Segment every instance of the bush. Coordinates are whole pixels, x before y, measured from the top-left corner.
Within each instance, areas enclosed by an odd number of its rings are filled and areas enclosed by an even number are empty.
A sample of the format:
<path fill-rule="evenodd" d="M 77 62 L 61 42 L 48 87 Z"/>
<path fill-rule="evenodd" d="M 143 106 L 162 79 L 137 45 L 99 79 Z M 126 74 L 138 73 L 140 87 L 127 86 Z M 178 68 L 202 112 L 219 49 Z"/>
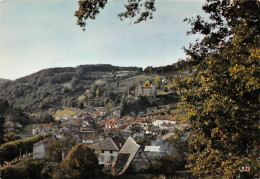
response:
<path fill-rule="evenodd" d="M 40 160 L 27 160 L 23 162 L 18 166 L 24 167 L 23 168 L 26 173 L 27 173 L 27 177 L 32 179 L 41 178 L 41 173 L 43 169 L 44 165 L 44 161 Z"/>
<path fill-rule="evenodd" d="M 3 156 L 6 161 L 11 161 L 15 158 L 17 157 L 17 151 L 18 153 L 17 146 L 14 142 L 10 142 L 9 144 L 4 146 L 3 149 Z"/>
<path fill-rule="evenodd" d="M 21 154 L 25 154 L 27 152 L 32 152 L 33 150 L 33 145 L 38 142 L 46 138 L 51 136 L 51 134 L 47 134 L 43 135 L 37 135 L 26 139 L 22 139 L 6 143 L 0 146 L 3 151 L 3 156 L 4 160 L 9 161 L 10 161 L 19 156 L 20 154 L 20 148 L 21 150 Z"/>
<path fill-rule="evenodd" d="M 98 160 L 96 156 L 86 145 L 82 144 L 78 144 L 77 146 L 70 151 L 65 159 L 62 163 L 61 165 L 61 169 L 65 176 L 69 178 L 86 178 L 97 175 L 98 173 Z"/>
<path fill-rule="evenodd" d="M 24 168 L 13 166 L 9 166 L 2 168 L 0 171 L 1 171 L 0 175 L 2 179 L 17 179 L 15 178 L 24 179 L 28 177 L 26 177 L 27 175 L 26 170 L 22 169 Z"/>

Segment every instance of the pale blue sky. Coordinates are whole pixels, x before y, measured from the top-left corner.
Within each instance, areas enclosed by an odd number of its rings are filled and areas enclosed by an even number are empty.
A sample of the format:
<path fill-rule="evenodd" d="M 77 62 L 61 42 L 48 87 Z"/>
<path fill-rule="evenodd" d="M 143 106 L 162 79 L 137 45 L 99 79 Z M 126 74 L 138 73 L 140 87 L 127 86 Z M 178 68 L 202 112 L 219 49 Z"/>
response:
<path fill-rule="evenodd" d="M 190 29 L 189 25 L 182 20 L 186 17 L 192 17 L 202 13 L 201 8 L 205 1 L 197 0 L 156 0 L 156 6 L 157 10 L 154 15 L 154 19 L 140 24 L 135 25 L 131 24 L 126 20 L 122 22 L 118 19 L 117 14 L 124 11 L 123 7 L 125 0 L 110 0 L 106 6 L 97 17 L 95 21 L 89 22 L 84 33 L 76 23 L 76 17 L 74 17 L 74 13 L 77 8 L 77 1 L 69 0 L 0 0 L 0 78 L 15 79 L 31 74 L 45 68 L 74 66 L 85 64 L 110 64 L 120 66 L 136 66 L 144 68 L 148 66 L 159 66 L 171 64 L 175 62 L 180 58 L 185 58 L 185 54 L 181 48 L 184 46 L 188 46 L 189 42 L 194 42 L 195 37 L 190 36 L 186 36 L 186 32 Z"/>

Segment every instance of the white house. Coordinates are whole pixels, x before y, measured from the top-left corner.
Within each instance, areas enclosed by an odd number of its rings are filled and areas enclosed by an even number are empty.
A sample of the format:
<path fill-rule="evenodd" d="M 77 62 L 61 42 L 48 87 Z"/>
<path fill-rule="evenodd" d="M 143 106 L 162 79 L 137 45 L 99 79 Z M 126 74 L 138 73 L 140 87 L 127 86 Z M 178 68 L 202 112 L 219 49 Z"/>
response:
<path fill-rule="evenodd" d="M 174 126 L 176 123 L 176 118 L 171 116 L 160 116 L 156 118 L 153 121 L 153 125 L 161 128 L 162 129 L 170 129 L 174 128 Z"/>
<path fill-rule="evenodd" d="M 33 150 L 33 159 L 47 159 L 46 150 L 46 148 L 48 144 L 49 140 L 47 139 L 43 140 L 45 141 L 41 141 L 35 144 L 34 143 Z"/>
<path fill-rule="evenodd" d="M 94 144 L 89 146 L 90 150 L 91 148 L 93 152 L 94 151 L 98 158 L 99 162 L 99 164 L 103 165 L 106 167 L 110 167 L 117 156 L 119 152 L 125 141 L 122 138 L 118 137 L 108 137 L 106 139 Z"/>

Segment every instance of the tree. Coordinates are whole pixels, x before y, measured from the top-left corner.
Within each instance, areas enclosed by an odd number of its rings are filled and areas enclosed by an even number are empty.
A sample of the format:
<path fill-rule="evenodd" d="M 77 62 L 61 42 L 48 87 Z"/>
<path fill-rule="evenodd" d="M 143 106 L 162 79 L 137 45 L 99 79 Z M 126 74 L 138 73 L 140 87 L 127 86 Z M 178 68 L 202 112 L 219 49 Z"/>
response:
<path fill-rule="evenodd" d="M 99 97 L 100 91 L 99 86 L 96 91 L 96 96 Z"/>
<path fill-rule="evenodd" d="M 182 161 L 180 161 L 171 155 L 164 155 L 160 157 L 155 157 L 155 159 L 153 161 L 153 170 L 154 172 L 162 174 L 162 173 L 168 175 L 166 174 L 170 175 L 175 172 L 184 169 Z"/>
<path fill-rule="evenodd" d="M 158 75 L 155 77 L 155 81 L 154 81 L 157 88 L 159 88 L 160 84 L 160 77 Z"/>
<path fill-rule="evenodd" d="M 0 99 L 0 144 L 3 144 L 4 140 L 4 126 L 5 120 L 4 115 L 7 110 L 8 110 L 9 106 L 8 102 Z"/>
<path fill-rule="evenodd" d="M 44 114 L 40 114 L 39 117 L 40 117 L 40 121 L 38 122 L 43 123 L 47 123 L 54 122 L 54 120 L 53 116 L 47 113 L 42 113 Z"/>
<path fill-rule="evenodd" d="M 5 168 L 1 169 L 0 174 L 1 178 L 4 179 L 22 178 L 27 178 L 27 174 L 25 170 L 23 168 L 14 166 L 6 166 L 8 167 L 3 167 Z"/>
<path fill-rule="evenodd" d="M 4 160 L 9 161 L 11 161 L 16 158 L 18 154 L 17 155 L 18 150 L 17 145 L 14 143 L 10 143 L 10 144 L 5 146 L 2 150 L 3 150 L 2 153 L 3 151 L 3 156 Z"/>
<path fill-rule="evenodd" d="M 171 145 L 172 151 L 175 155 L 176 160 L 177 159 L 184 165 L 186 164 L 188 155 L 189 153 L 188 147 L 187 134 L 187 129 L 183 128 L 184 129 L 176 129 L 174 135 L 167 139 L 167 142 Z"/>
<path fill-rule="evenodd" d="M 68 154 L 64 161 L 63 161 L 61 165 L 61 169 L 65 176 L 69 178 L 86 178 L 97 175 L 98 164 L 98 160 L 95 154 L 85 145 L 80 143 L 81 144 L 76 145 Z"/>
<path fill-rule="evenodd" d="M 151 85 L 150 81 L 148 79 L 147 82 L 146 80 L 144 84 L 143 82 L 143 87 L 148 87 L 148 89 Z"/>
<path fill-rule="evenodd" d="M 258 175 L 260 171 L 259 158 L 259 122 L 258 118 L 259 114 L 259 51 L 259 16 L 260 10 L 258 1 L 248 1 L 242 0 L 232 1 L 208 0 L 202 9 L 211 16 L 209 23 L 198 15 L 196 19 L 189 19 L 193 29 L 188 33 L 194 34 L 198 33 L 204 35 L 203 39 L 195 43 L 185 50 L 190 57 L 189 63 L 193 65 L 192 72 L 189 77 L 181 80 L 182 98 L 180 105 L 183 111 L 188 112 L 180 116 L 188 125 L 189 131 L 188 135 L 191 152 L 189 159 L 191 163 L 190 166 L 197 175 L 206 174 L 223 176 L 226 178 L 232 178 L 239 174 L 238 168 L 248 165 L 251 167 L 250 173 L 251 177 Z"/>
<path fill-rule="evenodd" d="M 155 0 L 128 0 L 126 6 L 125 4 L 126 11 L 118 15 L 118 16 L 122 22 L 123 18 L 128 18 L 132 20 L 130 21 L 134 20 L 134 23 L 137 23 L 148 20 L 153 18 L 153 11 L 154 13 L 156 9 L 155 6 Z M 90 0 L 92 1 L 86 0 L 81 0 L 83 1 L 78 1 L 79 7 L 79 9 L 75 12 L 75 16 L 78 18 L 77 23 L 84 31 L 86 26 L 88 19 L 95 20 L 101 9 L 105 9 L 104 8 L 107 2 L 107 0 Z"/>
<path fill-rule="evenodd" d="M 75 144 L 75 143 L 71 137 L 67 137 L 58 141 L 53 141 L 49 143 L 46 149 L 46 152 L 49 158 L 54 161 L 57 162 L 61 162 L 62 160 L 62 152 L 66 152 L 67 153 Z"/>

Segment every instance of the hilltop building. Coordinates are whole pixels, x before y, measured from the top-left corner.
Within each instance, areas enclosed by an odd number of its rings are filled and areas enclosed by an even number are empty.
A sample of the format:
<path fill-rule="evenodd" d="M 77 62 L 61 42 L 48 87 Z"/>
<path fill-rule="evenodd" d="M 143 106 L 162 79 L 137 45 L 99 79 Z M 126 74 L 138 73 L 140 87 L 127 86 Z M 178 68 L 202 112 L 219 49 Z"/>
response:
<path fill-rule="evenodd" d="M 135 93 L 136 96 L 155 96 L 156 94 L 156 86 L 152 84 L 148 86 L 144 87 L 143 86 L 140 81 L 136 88 Z"/>

